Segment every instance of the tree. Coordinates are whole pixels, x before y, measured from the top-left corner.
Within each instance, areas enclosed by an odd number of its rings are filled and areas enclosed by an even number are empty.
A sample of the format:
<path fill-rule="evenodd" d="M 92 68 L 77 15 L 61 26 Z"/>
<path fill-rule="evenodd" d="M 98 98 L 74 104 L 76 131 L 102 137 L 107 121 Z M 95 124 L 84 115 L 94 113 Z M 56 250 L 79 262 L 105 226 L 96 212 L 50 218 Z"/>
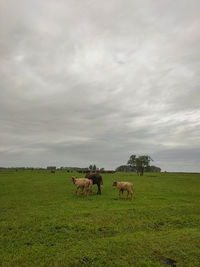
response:
<path fill-rule="evenodd" d="M 135 171 L 136 165 L 136 155 L 131 155 L 127 163 L 132 169 L 132 171 Z"/>
<path fill-rule="evenodd" d="M 94 163 L 93 167 L 93 171 L 96 171 L 97 169 L 96 165 Z"/>
<path fill-rule="evenodd" d="M 133 171 L 133 168 L 129 165 L 122 165 L 116 168 L 117 173 L 118 172 L 129 172 Z"/>
<path fill-rule="evenodd" d="M 156 173 L 161 172 L 161 168 L 153 165 L 147 167 L 146 166 L 145 171 L 150 172 L 158 172 Z"/>
<path fill-rule="evenodd" d="M 143 176 L 144 171 L 149 165 L 150 161 L 152 161 L 151 157 L 147 155 L 143 155 L 138 157 L 135 156 L 137 155 L 131 155 L 127 163 L 132 169 L 132 171 L 135 171 L 136 170 L 138 175 Z"/>
<path fill-rule="evenodd" d="M 89 166 L 89 170 L 92 171 L 96 171 L 97 169 L 97 168 L 95 164 L 93 166 L 92 164 Z"/>
<path fill-rule="evenodd" d="M 147 168 L 149 165 L 150 161 L 152 161 L 151 157 L 147 155 L 141 155 L 143 156 L 138 156 L 140 157 L 136 158 L 136 166 L 137 174 L 141 176 L 143 176 L 143 175 L 145 168 Z"/>
<path fill-rule="evenodd" d="M 91 164 L 89 167 L 90 172 L 91 171 L 93 170 L 93 166 Z"/>

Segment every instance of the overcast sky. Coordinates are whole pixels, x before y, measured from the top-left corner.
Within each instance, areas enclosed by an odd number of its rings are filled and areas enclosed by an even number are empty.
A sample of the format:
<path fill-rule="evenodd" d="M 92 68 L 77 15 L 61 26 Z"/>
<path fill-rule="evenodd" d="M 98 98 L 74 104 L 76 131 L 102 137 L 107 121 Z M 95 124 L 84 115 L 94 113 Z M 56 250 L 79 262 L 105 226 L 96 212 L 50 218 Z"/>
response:
<path fill-rule="evenodd" d="M 76 166 L 87 167 L 91 163 L 107 169 L 113 169 L 122 164 L 126 164 L 130 154 L 149 154 L 154 160 L 153 164 L 161 167 L 163 171 L 200 171 L 200 0 L 194 0 L 124 0 L 20 0 L 16 1 L 0 0 L 0 166 Z"/>

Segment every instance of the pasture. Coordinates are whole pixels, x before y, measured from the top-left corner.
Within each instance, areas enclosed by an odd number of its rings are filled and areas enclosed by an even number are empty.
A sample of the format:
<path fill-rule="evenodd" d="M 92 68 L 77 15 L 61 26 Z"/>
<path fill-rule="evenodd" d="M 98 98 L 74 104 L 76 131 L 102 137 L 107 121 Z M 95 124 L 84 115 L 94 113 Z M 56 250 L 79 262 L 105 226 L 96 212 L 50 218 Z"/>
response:
<path fill-rule="evenodd" d="M 63 171 L 57 171 L 53 174 L 45 170 L 21 170 L 17 172 L 13 170 L 0 170 L 0 266 L 7 266 L 146 266 L 175 266 L 173 260 L 176 261 L 176 266 L 200 266 L 200 174 L 173 174 L 163 173 L 159 174 L 145 173 L 143 177 L 139 177 L 134 173 L 103 174 L 104 189 L 102 187 L 102 195 L 96 195 L 97 185 L 93 186 L 93 195 L 86 197 L 82 195 L 76 197 L 75 188 L 71 180 L 72 174 L 78 177 L 85 176 L 75 173 L 67 173 Z M 134 186 L 134 201 L 118 199 L 118 189 L 112 186 L 113 179 L 132 182 Z"/>

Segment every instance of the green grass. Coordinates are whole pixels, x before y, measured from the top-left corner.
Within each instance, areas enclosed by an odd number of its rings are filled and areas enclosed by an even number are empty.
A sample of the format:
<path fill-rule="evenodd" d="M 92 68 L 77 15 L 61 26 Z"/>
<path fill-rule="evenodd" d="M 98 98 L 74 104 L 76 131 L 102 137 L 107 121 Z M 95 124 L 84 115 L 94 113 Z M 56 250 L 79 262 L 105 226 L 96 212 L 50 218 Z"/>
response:
<path fill-rule="evenodd" d="M 0 266 L 147 266 L 166 266 L 162 259 L 170 258 L 177 261 L 177 266 L 200 266 L 200 174 L 169 174 L 165 173 L 159 174 L 145 173 L 144 177 L 139 177 L 134 173 L 120 173 L 103 175 L 104 186 L 101 196 L 95 194 L 97 190 L 96 184 L 93 189 L 94 194 L 87 198 L 81 195 L 76 197 L 75 188 L 71 180 L 72 174 L 61 171 L 52 174 L 48 171 L 24 171 L 0 170 L 0 177 Z M 122 199 L 118 201 L 118 193 L 116 188 L 111 186 L 114 179 L 134 182 L 134 201 Z"/>

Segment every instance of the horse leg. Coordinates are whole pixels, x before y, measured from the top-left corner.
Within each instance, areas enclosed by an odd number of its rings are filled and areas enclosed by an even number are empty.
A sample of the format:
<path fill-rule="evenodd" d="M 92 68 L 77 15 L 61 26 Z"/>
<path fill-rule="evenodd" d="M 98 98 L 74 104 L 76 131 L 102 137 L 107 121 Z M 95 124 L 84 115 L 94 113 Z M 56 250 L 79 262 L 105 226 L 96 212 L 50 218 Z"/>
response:
<path fill-rule="evenodd" d="M 121 190 L 119 190 L 119 200 L 121 196 Z"/>
<path fill-rule="evenodd" d="M 98 190 L 97 194 L 100 194 L 101 196 L 101 187 L 99 183 L 96 185 L 98 186 Z"/>
<path fill-rule="evenodd" d="M 89 187 L 85 188 L 85 195 L 88 196 L 89 192 Z"/>
<path fill-rule="evenodd" d="M 76 194 L 78 197 L 78 188 L 76 188 Z"/>
<path fill-rule="evenodd" d="M 83 193 L 84 188 L 82 186 L 80 192 L 82 195 Z"/>

